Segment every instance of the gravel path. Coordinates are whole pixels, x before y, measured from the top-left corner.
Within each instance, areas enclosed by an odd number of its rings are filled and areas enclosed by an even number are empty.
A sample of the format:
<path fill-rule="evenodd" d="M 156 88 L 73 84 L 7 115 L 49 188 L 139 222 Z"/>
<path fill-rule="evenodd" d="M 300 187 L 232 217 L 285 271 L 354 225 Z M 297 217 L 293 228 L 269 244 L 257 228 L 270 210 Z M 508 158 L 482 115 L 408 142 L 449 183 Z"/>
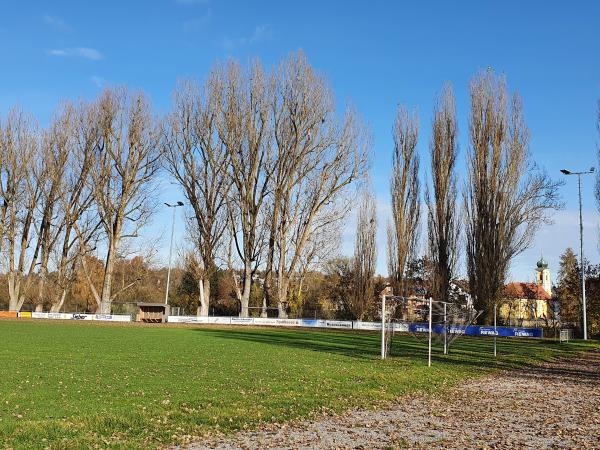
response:
<path fill-rule="evenodd" d="M 292 426 L 284 426 L 252 432 L 241 432 L 229 438 L 220 437 L 187 446 L 187 450 L 213 449 L 309 449 L 440 448 L 488 448 L 501 449 L 524 448 L 600 448 L 600 352 L 593 352 L 575 360 L 546 365 L 533 371 L 504 372 L 490 377 L 469 381 L 442 396 L 414 395 L 405 397 L 383 410 L 376 411 L 356 410 L 340 416 L 326 417 Z"/>

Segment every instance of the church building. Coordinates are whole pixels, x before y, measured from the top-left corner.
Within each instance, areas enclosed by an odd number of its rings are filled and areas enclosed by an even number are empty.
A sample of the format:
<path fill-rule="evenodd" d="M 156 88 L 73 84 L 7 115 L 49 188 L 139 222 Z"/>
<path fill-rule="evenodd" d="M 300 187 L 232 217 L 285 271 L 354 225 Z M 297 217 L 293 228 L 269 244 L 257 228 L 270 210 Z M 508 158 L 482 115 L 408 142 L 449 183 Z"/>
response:
<path fill-rule="evenodd" d="M 500 320 L 508 325 L 519 326 L 532 326 L 541 320 L 545 320 L 550 318 L 550 303 L 552 296 L 552 288 L 550 274 L 547 263 L 542 257 L 537 263 L 535 271 L 535 282 L 531 283 L 521 282 L 513 282 L 506 285 L 504 291 L 504 297 L 500 304 L 498 313 Z"/>

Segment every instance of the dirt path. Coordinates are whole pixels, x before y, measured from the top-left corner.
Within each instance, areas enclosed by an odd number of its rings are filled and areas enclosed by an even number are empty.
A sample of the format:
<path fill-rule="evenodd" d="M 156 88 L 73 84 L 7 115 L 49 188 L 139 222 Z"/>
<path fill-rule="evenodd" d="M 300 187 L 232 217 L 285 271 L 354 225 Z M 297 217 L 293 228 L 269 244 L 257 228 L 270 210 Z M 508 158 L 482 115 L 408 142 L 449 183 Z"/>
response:
<path fill-rule="evenodd" d="M 340 449 L 405 448 L 488 448 L 501 449 L 524 448 L 600 448 L 600 352 L 594 352 L 574 361 L 551 364 L 532 371 L 507 372 L 477 380 L 471 380 L 440 397 L 421 395 L 409 396 L 383 410 L 375 411 L 355 410 L 338 417 L 328 417 L 289 427 L 240 433 L 231 438 L 219 438 L 187 446 L 187 450 L 214 449 L 311 449 L 317 448 Z"/>

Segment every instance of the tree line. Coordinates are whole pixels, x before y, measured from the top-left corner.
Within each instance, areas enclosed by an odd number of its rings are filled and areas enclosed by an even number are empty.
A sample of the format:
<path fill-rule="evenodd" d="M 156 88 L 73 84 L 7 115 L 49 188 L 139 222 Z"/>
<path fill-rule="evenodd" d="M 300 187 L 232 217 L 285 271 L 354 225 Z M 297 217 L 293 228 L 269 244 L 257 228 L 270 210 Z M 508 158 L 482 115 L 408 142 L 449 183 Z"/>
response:
<path fill-rule="evenodd" d="M 180 187 L 186 203 L 186 231 L 192 251 L 184 258 L 188 282 L 194 280 L 200 314 L 207 314 L 225 273 L 240 314 L 247 317 L 253 308 L 276 308 L 280 317 L 309 290 L 322 273 L 344 285 L 328 287 L 329 297 L 343 296 L 344 311 L 356 319 L 373 313 L 375 294 L 384 281 L 376 276 L 377 209 L 369 174 L 372 144 L 369 129 L 353 107 L 338 108 L 330 85 L 298 51 L 269 71 L 258 62 L 244 66 L 234 61 L 216 64 L 202 83 L 188 80 L 177 83 L 170 112 L 157 118 L 144 94 L 124 88 L 107 88 L 95 100 L 63 104 L 48 127 L 41 129 L 32 117 L 15 107 L 0 124 L 0 232 L 9 309 L 18 311 L 26 301 L 59 312 L 75 284 L 86 284 L 98 312 L 110 312 L 112 304 L 141 279 L 114 280 L 133 239 L 152 216 L 161 172 Z M 561 207 L 557 183 L 532 161 L 529 149 L 529 135 L 519 94 L 509 95 L 505 79 L 488 70 L 475 75 L 469 86 L 470 104 L 465 178 L 458 176 L 459 147 L 455 100 L 451 85 L 444 86 L 434 106 L 429 147 L 430 166 L 423 170 L 418 150 L 419 124 L 417 115 L 400 105 L 394 122 L 390 190 L 392 218 L 387 227 L 387 262 L 390 282 L 397 294 L 408 295 L 415 289 L 415 262 L 427 260 L 430 292 L 436 299 L 451 300 L 451 281 L 457 279 L 457 262 L 464 257 L 470 289 L 476 308 L 489 312 L 500 298 L 511 260 L 530 245 L 538 227 L 549 219 L 550 211 Z M 346 261 L 334 257 L 339 246 L 339 231 L 353 206 L 358 210 L 354 255 Z M 423 222 L 427 231 L 425 251 L 418 249 Z"/>
<path fill-rule="evenodd" d="M 121 88 L 108 88 L 95 100 L 62 106 L 46 129 L 41 129 L 31 117 L 15 107 L 2 122 L 0 137 L 0 223 L 10 310 L 19 310 L 26 300 L 38 305 L 49 302 L 51 311 L 59 311 L 78 274 L 84 273 L 99 313 L 110 312 L 113 300 L 136 281 L 117 287 L 114 278 L 115 267 L 132 237 L 147 223 L 155 207 L 158 174 L 165 171 L 180 185 L 191 213 L 187 215 L 187 230 L 194 248 L 202 314 L 208 313 L 212 277 L 219 267 L 230 267 L 242 317 L 249 314 L 250 293 L 260 274 L 265 304 L 276 305 L 283 315 L 290 292 L 302 284 L 304 275 L 335 245 L 332 238 L 351 205 L 350 189 L 361 182 L 368 170 L 370 145 L 368 130 L 354 109 L 336 110 L 333 93 L 323 77 L 314 71 L 301 52 L 282 61 L 274 70 L 266 71 L 258 61 L 245 68 L 235 61 L 216 65 L 202 85 L 189 80 L 176 86 L 171 113 L 157 119 L 143 93 Z M 91 277 L 90 256 L 104 255 L 101 281 Z"/>

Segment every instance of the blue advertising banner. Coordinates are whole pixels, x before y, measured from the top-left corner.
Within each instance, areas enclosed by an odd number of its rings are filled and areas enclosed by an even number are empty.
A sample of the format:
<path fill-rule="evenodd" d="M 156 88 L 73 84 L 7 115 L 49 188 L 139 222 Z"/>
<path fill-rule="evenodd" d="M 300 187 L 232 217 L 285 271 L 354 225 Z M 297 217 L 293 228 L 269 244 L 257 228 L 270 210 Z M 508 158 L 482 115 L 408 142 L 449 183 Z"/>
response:
<path fill-rule="evenodd" d="M 538 328 L 525 328 L 503 327 L 497 327 L 495 331 L 493 326 L 477 326 L 473 325 L 469 326 L 452 326 L 452 325 L 448 327 L 448 334 L 461 334 L 475 336 L 487 336 L 516 337 L 543 338 L 543 330 Z M 418 333 L 428 333 L 428 324 L 413 324 L 409 324 L 409 332 Z M 438 334 L 443 334 L 444 330 L 444 326 L 440 324 L 433 326 L 432 332 Z"/>

